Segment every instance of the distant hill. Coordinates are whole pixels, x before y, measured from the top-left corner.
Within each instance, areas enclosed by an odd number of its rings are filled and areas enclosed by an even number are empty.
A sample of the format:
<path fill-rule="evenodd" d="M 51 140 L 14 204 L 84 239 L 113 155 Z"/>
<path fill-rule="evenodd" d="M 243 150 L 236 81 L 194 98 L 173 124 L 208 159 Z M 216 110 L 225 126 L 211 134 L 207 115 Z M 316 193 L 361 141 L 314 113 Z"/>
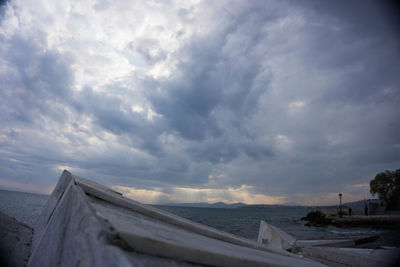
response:
<path fill-rule="evenodd" d="M 276 204 L 251 204 L 253 205 L 248 205 L 240 207 L 240 208 L 249 209 L 264 209 L 269 208 L 267 209 L 276 208 L 283 208 L 281 207 L 288 208 L 303 208 L 306 206 L 296 205 L 290 205 L 284 204 L 286 205 Z"/>
<path fill-rule="evenodd" d="M 242 202 L 237 203 L 227 204 L 223 202 L 217 202 L 215 203 L 169 203 L 164 205 L 169 206 L 188 207 L 211 208 L 236 208 L 246 206 L 248 206 L 244 203 L 240 203 Z"/>
<path fill-rule="evenodd" d="M 315 208 L 335 208 L 339 206 L 339 205 L 320 206 L 314 205 L 316 206 L 306 206 L 300 205 L 296 203 L 274 204 L 246 204 L 241 202 L 229 204 L 222 202 L 210 203 L 201 202 L 197 203 L 172 203 L 162 204 L 162 206 L 166 206 L 187 207 L 212 208 L 235 208 L 254 209 L 277 208 L 310 208 L 308 209 Z M 345 205 L 344 203 L 343 206 Z"/>

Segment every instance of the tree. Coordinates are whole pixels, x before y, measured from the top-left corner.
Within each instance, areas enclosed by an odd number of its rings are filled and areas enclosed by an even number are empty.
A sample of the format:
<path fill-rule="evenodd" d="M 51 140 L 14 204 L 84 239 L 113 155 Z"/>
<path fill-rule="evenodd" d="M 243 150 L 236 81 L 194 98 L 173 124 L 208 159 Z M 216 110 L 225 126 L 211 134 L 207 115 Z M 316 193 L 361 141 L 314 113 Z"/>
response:
<path fill-rule="evenodd" d="M 396 202 L 400 200 L 400 169 L 396 169 L 398 170 L 392 171 L 387 170 L 377 174 L 374 179 L 370 181 L 370 192 L 373 196 L 376 194 L 378 195 L 379 199 L 384 200 L 387 204 L 389 209 L 396 205 Z"/>

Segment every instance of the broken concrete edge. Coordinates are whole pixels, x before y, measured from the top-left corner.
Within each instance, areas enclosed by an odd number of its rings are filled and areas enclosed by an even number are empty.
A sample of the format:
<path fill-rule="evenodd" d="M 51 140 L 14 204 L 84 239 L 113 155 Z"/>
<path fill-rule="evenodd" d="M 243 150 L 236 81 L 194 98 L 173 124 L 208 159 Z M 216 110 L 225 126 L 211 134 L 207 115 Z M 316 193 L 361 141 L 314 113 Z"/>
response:
<path fill-rule="evenodd" d="M 102 185 L 81 177 L 73 175 L 69 171 L 64 170 L 53 192 L 50 196 L 47 203 L 46 208 L 38 218 L 34 226 L 35 232 L 32 243 L 34 248 L 45 230 L 45 227 L 51 218 L 54 211 L 62 199 L 65 192 L 72 182 L 80 187 L 85 193 L 90 194 L 98 198 L 105 200 L 122 207 L 127 208 L 153 218 L 181 227 L 199 234 L 227 242 L 255 249 L 276 253 L 287 256 L 291 256 L 294 255 L 288 252 L 264 246 L 250 240 L 232 235 L 201 224 L 179 217 L 175 215 L 138 202 L 124 197 L 121 194 Z"/>
<path fill-rule="evenodd" d="M 296 238 L 282 230 L 270 224 L 263 220 L 261 220 L 260 223 L 258 238 L 258 243 L 261 245 L 267 246 L 268 248 L 286 251 L 290 251 L 294 247 L 296 242 Z"/>
<path fill-rule="evenodd" d="M 99 220 L 95 212 L 90 206 L 88 197 L 80 187 L 75 186 L 71 175 L 64 172 L 48 202 L 48 204 L 41 215 L 38 219 L 34 229 L 34 242 L 32 245 L 31 255 L 27 265 L 28 267 L 57 266 L 74 266 L 78 265 L 87 266 L 129 266 L 129 262 L 128 255 L 124 254 L 117 246 L 110 246 L 111 241 L 113 234 L 112 230 L 104 220 Z"/>
<path fill-rule="evenodd" d="M 212 238 L 238 245 L 260 250 L 276 253 L 287 256 L 294 256 L 291 253 L 270 247 L 258 244 L 257 242 L 230 234 L 183 218 L 167 212 L 141 203 L 134 200 L 123 197 L 122 195 L 102 185 L 81 177 L 75 176 L 71 174 L 74 178 L 75 183 L 83 189 L 87 193 L 104 200 L 117 205 L 134 211 L 155 219 L 169 223 L 199 234 Z"/>
<path fill-rule="evenodd" d="M 302 259 L 290 257 L 237 245 L 201 235 L 162 221 L 153 219 L 138 213 L 96 198 L 90 197 L 93 208 L 99 213 L 109 222 L 125 241 L 129 244 L 133 251 L 138 251 L 146 254 L 181 260 L 187 262 L 199 263 L 214 266 L 244 266 L 249 265 L 256 266 L 260 265 L 291 266 L 314 266 L 317 264 Z"/>
<path fill-rule="evenodd" d="M 124 238 L 117 242 L 119 231 L 115 232 L 112 226 L 108 221 L 101 217 L 91 203 L 96 198 L 102 199 L 103 195 L 93 191 L 89 193 L 81 186 L 83 179 L 75 176 L 68 172 L 64 172 L 60 178 L 55 189 L 49 199 L 48 204 L 36 223 L 34 237 L 35 243 L 32 247 L 32 254 L 27 266 L 47 266 L 75 264 L 94 263 L 107 260 L 97 266 L 119 266 L 129 263 L 129 253 L 124 252 Z M 262 258 L 269 259 L 276 264 L 303 266 L 320 266 L 316 263 L 289 253 L 277 253 L 267 250 Z M 203 253 L 205 258 L 209 257 L 222 260 L 226 263 L 231 261 L 232 265 L 248 262 L 248 263 L 261 264 L 258 260 L 254 262 L 246 257 L 242 258 L 232 255 L 215 253 L 209 249 L 203 250 L 197 250 L 188 259 L 196 258 Z M 172 244 L 164 243 L 157 247 L 163 246 L 161 253 L 175 248 L 176 252 L 171 259 L 180 259 L 183 250 L 190 252 L 191 247 L 184 247 L 178 248 Z M 86 189 L 95 189 L 109 196 L 112 190 L 92 182 Z M 157 239 L 151 239 L 148 251 L 144 251 L 141 244 L 136 250 L 152 254 L 154 243 Z M 117 207 L 125 208 L 118 202 L 105 200 Z M 207 238 L 202 232 L 190 231 Z M 239 246 L 250 251 L 253 247 Z M 135 235 L 134 238 L 135 242 L 142 240 Z M 160 222 L 167 223 L 162 215 Z M 202 260 L 198 263 L 208 263 Z M 220 261 L 213 261 L 214 265 Z M 159 253 L 160 256 L 169 256 L 165 255 Z M 238 246 L 236 243 L 230 246 Z M 153 212 L 158 211 L 151 208 Z M 114 191 L 111 195 L 115 195 Z"/>
<path fill-rule="evenodd" d="M 66 189 L 72 180 L 70 172 L 64 171 L 60 177 L 52 193 L 47 201 L 46 205 L 42 212 L 36 220 L 34 224 L 34 233 L 32 243 L 32 248 L 36 247 L 40 240 L 50 219 L 55 211 L 57 206 L 61 200 Z"/>

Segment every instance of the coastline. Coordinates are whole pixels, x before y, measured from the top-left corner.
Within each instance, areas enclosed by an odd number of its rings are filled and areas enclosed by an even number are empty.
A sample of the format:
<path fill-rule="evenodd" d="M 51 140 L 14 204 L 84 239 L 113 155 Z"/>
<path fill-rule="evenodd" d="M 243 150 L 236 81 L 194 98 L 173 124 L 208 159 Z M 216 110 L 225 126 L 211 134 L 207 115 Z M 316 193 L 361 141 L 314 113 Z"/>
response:
<path fill-rule="evenodd" d="M 308 221 L 304 226 L 313 226 L 318 227 L 333 226 L 341 228 L 342 227 L 359 227 L 381 229 L 385 229 L 400 230 L 400 214 L 392 214 L 370 215 L 352 215 L 354 216 L 345 215 L 341 217 L 336 214 L 327 214 L 318 210 L 316 211 L 312 211 L 307 214 L 307 216 L 301 218 L 301 220 Z"/>
<path fill-rule="evenodd" d="M 341 218 L 336 218 L 332 220 L 333 225 L 340 227 L 371 227 L 376 228 L 395 229 L 400 230 L 400 215 L 371 215 L 367 216 L 363 215 L 356 215 L 354 216 L 349 216 Z"/>
<path fill-rule="evenodd" d="M 166 210 L 173 211 L 176 209 L 187 212 L 195 210 L 195 214 L 200 215 L 197 219 L 203 219 L 200 223 L 204 224 L 204 218 L 212 217 L 217 223 L 219 218 L 229 218 L 229 223 L 235 226 L 242 231 L 243 225 L 234 220 L 239 218 L 247 220 L 256 214 L 265 214 L 261 216 L 278 227 L 283 229 L 291 234 L 291 230 L 296 229 L 297 225 L 304 225 L 296 215 L 298 213 L 293 213 L 289 216 L 281 217 L 276 215 L 278 210 L 283 214 L 285 209 L 265 208 L 261 210 L 247 209 L 225 209 L 174 207 L 167 207 Z M 3 264 L 4 259 L 0 259 L 0 266 L 26 266 L 30 253 L 30 239 L 32 235 L 32 228 L 26 223 L 14 218 L 12 213 L 7 215 L 0 212 L 0 240 L 6 245 L 6 249 L 1 247 L 0 256 L 9 255 L 8 260 L 15 260 L 20 262 L 9 264 Z M 307 238 L 294 235 L 298 240 L 305 239 L 317 240 L 322 239 L 347 239 L 352 237 L 352 235 L 379 235 L 383 237 L 380 232 L 385 233 L 385 235 L 394 234 L 398 236 L 396 231 L 371 230 L 376 227 L 370 226 L 371 232 L 365 233 L 364 229 L 369 227 L 365 225 L 349 225 L 350 218 L 354 220 L 379 222 L 379 220 L 385 219 L 389 221 L 400 219 L 399 215 L 380 215 L 362 216 L 354 215 L 356 216 L 342 218 L 343 226 L 327 227 L 302 227 L 310 234 Z M 13 211 L 23 211 L 22 207 L 17 207 L 18 201 L 11 198 L 9 202 L 13 204 Z M 20 242 L 17 237 L 21 239 L 21 232 L 28 230 L 31 229 L 27 239 L 25 236 L 22 240 L 29 240 L 26 242 Z M 36 213 L 28 212 L 30 220 L 36 220 Z M 302 207 L 287 207 L 287 211 L 292 209 L 301 211 Z M 33 206 L 41 211 L 42 204 L 38 202 Z M 16 254 L 15 250 L 22 251 L 25 249 L 25 254 Z M 327 234 L 335 231 L 341 231 L 334 235 L 330 233 L 331 237 L 327 237 Z M 194 219 L 193 214 L 186 213 L 188 218 Z M 32 203 L 29 202 L 28 208 L 32 209 Z M 256 230 L 258 230 L 259 222 L 257 217 L 257 223 Z M 7 239 L 3 239 L 3 235 L 8 235 Z M 225 225 L 228 221 L 224 220 L 222 225 Z M 343 230 L 339 230 L 335 227 L 342 227 Z M 23 247 L 21 248 L 21 243 L 29 248 Z M 211 227 L 216 228 L 216 225 L 208 225 Z M 225 228 L 220 231 L 228 232 Z M 250 220 L 245 223 L 251 225 Z M 381 244 L 382 239 L 377 240 Z M 21 203 L 26 204 L 27 200 Z M 383 246 L 388 246 L 384 242 Z M 399 247 L 398 242 L 395 247 Z M 7 250 L 12 252 L 3 252 Z M 273 215 L 270 217 L 266 214 Z M 273 220 L 274 217 L 279 219 Z M 178 216 L 183 215 L 177 213 Z"/>

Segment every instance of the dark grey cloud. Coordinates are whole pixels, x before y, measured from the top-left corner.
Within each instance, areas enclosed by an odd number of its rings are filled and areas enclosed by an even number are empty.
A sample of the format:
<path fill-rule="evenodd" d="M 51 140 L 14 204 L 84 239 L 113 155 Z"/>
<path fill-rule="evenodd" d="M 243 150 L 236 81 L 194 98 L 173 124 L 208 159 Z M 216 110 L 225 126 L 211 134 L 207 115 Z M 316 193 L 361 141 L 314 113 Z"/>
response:
<path fill-rule="evenodd" d="M 1 74 L 1 84 L 2 118 L 11 121 L 19 120 L 29 122 L 36 120 L 42 114 L 54 116 L 58 119 L 62 119 L 62 108 L 56 105 L 68 100 L 73 79 L 73 75 L 69 68 L 70 61 L 69 58 L 53 51 L 47 51 L 30 40 L 17 36 L 6 41 L 4 39 L 0 41 L 5 44 L 1 49 L 1 53 L 4 64 L 4 70 Z"/>
<path fill-rule="evenodd" d="M 154 5 L 135 3 L 136 17 L 128 16 L 121 22 L 116 14 L 133 11 L 123 3 L 114 3 L 98 2 L 91 12 L 85 12 L 85 7 L 77 7 L 71 17 L 67 8 L 59 8 L 43 22 L 31 6 L 3 6 L 0 37 L 0 123 L 5 126 L 0 132 L 0 178 L 26 183 L 43 185 L 53 183 L 64 165 L 80 175 L 95 178 L 107 185 L 123 185 L 171 193 L 176 186 L 218 189 L 246 185 L 252 193 L 291 197 L 298 202 L 302 195 L 317 192 L 329 194 L 337 191 L 360 192 L 360 187 L 350 187 L 356 184 L 366 184 L 378 171 L 397 168 L 400 163 L 400 125 L 399 121 L 400 91 L 400 49 L 396 23 L 398 6 L 391 2 L 363 1 L 337 1 L 331 2 L 309 1 L 267 1 L 202 3 L 196 6 L 177 7 L 160 3 Z M 142 15 L 150 10 L 152 15 L 146 21 Z M 33 23 L 25 23 L 24 18 L 32 19 Z M 22 19 L 18 14 L 23 11 L 27 12 Z M 167 9 L 169 16 L 162 15 Z"/>
<path fill-rule="evenodd" d="M 171 128 L 185 138 L 198 141 L 210 138 L 217 138 L 223 136 L 229 126 L 236 128 L 241 128 L 240 124 L 243 119 L 251 116 L 257 108 L 260 95 L 267 89 L 271 76 L 267 67 L 262 65 L 264 56 L 262 51 L 268 48 L 262 46 L 262 27 L 275 18 L 271 18 L 270 12 L 261 12 L 252 7 L 248 7 L 234 18 L 230 18 L 222 24 L 217 26 L 216 30 L 205 36 L 194 36 L 178 55 L 179 60 L 177 70 L 170 78 L 150 82 L 153 88 L 160 88 L 149 93 L 149 98 L 155 110 L 165 118 Z"/>

